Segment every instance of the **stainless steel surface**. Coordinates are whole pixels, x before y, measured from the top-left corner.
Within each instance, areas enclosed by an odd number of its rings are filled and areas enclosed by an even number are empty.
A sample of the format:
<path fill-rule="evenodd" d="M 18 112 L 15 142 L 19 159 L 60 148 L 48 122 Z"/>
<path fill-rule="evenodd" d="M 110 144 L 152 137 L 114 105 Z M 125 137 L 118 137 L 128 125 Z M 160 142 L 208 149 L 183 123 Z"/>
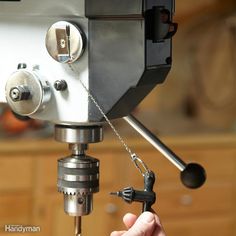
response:
<path fill-rule="evenodd" d="M 75 236 L 81 236 L 82 230 L 81 226 L 82 224 L 82 218 L 80 216 L 76 216 L 78 217 L 75 217 L 74 221 L 75 231 Z"/>
<path fill-rule="evenodd" d="M 86 144 L 72 143 L 74 144 L 69 144 L 69 149 L 71 150 L 72 154 L 73 155 L 78 156 L 78 155 L 82 156 L 80 155 L 85 155 L 85 150 L 89 149 L 88 148 L 88 145 Z"/>
<path fill-rule="evenodd" d="M 92 194 L 86 195 L 70 195 L 64 194 L 64 211 L 70 216 L 75 216 L 73 217 L 79 216 L 83 216 L 87 215 L 91 213 L 93 209 L 93 196 Z"/>
<path fill-rule="evenodd" d="M 49 86 L 45 80 L 39 76 L 36 72 L 32 72 L 25 70 L 18 70 L 10 76 L 10 77 L 7 81 L 5 89 L 6 99 L 12 110 L 18 114 L 23 115 L 31 115 L 41 111 L 45 108 L 45 106 L 50 99 L 51 95 L 51 91 Z"/>
<path fill-rule="evenodd" d="M 58 62 L 63 63 L 72 63 L 78 60 L 82 55 L 84 51 L 85 47 L 85 37 L 80 28 L 75 25 L 69 22 L 63 21 L 59 21 L 52 25 L 49 29 L 46 36 L 46 47 L 48 52 L 52 58 Z"/>
<path fill-rule="evenodd" d="M 55 128 L 55 140 L 60 141 L 58 142 L 73 143 L 77 143 L 84 144 L 101 142 L 103 139 L 103 130 L 102 126 L 84 126 L 79 127 L 63 126 L 56 125 Z"/>
<path fill-rule="evenodd" d="M 129 124 L 141 135 L 151 144 L 160 152 L 172 163 L 181 171 L 182 171 L 185 169 L 186 165 L 187 164 L 183 161 L 172 151 L 163 143 L 149 130 L 139 121 L 133 116 L 131 115 L 128 116 L 123 119 Z"/>

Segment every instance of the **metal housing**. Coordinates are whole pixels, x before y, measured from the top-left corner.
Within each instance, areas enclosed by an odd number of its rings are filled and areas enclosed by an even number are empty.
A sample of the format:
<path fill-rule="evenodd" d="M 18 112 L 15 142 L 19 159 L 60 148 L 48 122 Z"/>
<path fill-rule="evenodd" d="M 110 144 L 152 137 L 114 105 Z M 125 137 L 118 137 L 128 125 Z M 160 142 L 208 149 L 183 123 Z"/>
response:
<path fill-rule="evenodd" d="M 3 89 L 8 78 L 16 69 L 18 63 L 27 63 L 29 72 L 35 63 L 39 68 L 39 73 L 46 78 L 51 89 L 51 98 L 42 112 L 31 115 L 32 118 L 50 121 L 57 124 L 72 125 L 89 125 L 103 121 L 103 117 L 91 100 L 86 92 L 79 82 L 80 79 L 87 87 L 107 116 L 112 119 L 128 115 L 151 90 L 158 84 L 164 81 L 171 67 L 171 37 L 156 41 L 149 37 L 149 27 L 151 23 L 148 14 L 154 7 L 167 10 L 171 22 L 174 4 L 172 0 L 67 0 L 36 1 L 30 0 L 23 0 L 15 2 L 0 2 L 0 28 L 2 37 L 1 52 L 7 56 L 0 64 L 1 68 L 0 77 L 3 78 L 0 83 L 0 101 L 5 102 Z M 87 45 L 81 58 L 72 65 L 76 72 L 72 72 L 68 65 L 59 63 L 52 59 L 45 48 L 45 39 L 47 31 L 51 25 L 59 21 L 65 21 L 73 23 L 84 33 Z M 65 80 L 68 86 L 66 91 L 56 91 L 53 85 L 56 81 L 61 79 Z"/>

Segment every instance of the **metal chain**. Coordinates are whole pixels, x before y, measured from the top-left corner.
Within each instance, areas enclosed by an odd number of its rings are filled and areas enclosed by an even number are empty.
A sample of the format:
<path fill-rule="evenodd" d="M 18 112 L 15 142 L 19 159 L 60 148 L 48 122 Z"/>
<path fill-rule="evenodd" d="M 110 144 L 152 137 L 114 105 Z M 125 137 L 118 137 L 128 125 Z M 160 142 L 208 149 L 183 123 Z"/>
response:
<path fill-rule="evenodd" d="M 144 177 L 145 173 L 150 171 L 146 164 L 140 159 L 136 153 L 132 152 L 131 148 L 129 147 L 119 133 L 115 127 L 109 119 L 103 110 L 94 97 L 89 90 L 81 80 L 80 78 L 79 81 L 82 86 L 86 91 L 89 97 L 94 104 L 105 119 L 108 124 L 111 128 L 121 143 L 124 147 L 127 152 L 129 153 L 131 161 L 133 162 L 135 166 L 138 170 Z M 70 69 L 76 74 L 79 73 L 71 66 L 73 65 L 69 64 Z"/>

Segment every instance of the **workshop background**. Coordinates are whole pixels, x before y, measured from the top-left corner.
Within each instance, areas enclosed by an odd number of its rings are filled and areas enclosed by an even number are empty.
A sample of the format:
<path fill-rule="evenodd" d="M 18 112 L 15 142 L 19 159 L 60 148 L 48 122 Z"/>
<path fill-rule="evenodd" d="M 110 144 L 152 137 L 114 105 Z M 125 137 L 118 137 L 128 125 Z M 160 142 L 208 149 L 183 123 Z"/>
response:
<path fill-rule="evenodd" d="M 206 168 L 208 177 L 207 183 L 200 190 L 188 190 L 180 183 L 178 170 L 173 166 L 137 134 L 123 122 L 115 122 L 118 129 L 130 145 L 157 175 L 157 180 L 155 190 L 157 194 L 157 201 L 154 208 L 160 216 L 168 236 L 236 236 L 236 45 L 236 0 L 176 0 L 176 12 L 175 21 L 179 23 L 179 29 L 173 41 L 173 69 L 164 84 L 157 87 L 142 103 L 134 112 L 144 124 L 158 135 L 181 157 L 187 162 L 195 161 L 200 163 Z M 16 120 L 5 107 L 1 105 L 0 173 L 0 235 L 10 235 L 4 232 L 4 225 L 15 224 L 37 226 L 41 227 L 41 232 L 27 235 L 60 236 L 73 235 L 73 218 L 66 215 L 63 210 L 63 196 L 57 192 L 56 183 L 57 159 L 68 155 L 67 145 L 54 142 L 52 137 L 53 129 L 49 124 L 32 121 L 25 123 Z M 83 235 L 88 235 L 108 236 L 112 230 L 123 229 L 122 216 L 127 212 L 133 212 L 139 214 L 141 210 L 141 204 L 129 205 L 117 198 L 110 196 L 109 192 L 118 190 L 126 186 L 142 188 L 143 180 L 141 176 L 129 161 L 129 157 L 108 127 L 106 127 L 105 140 L 102 144 L 91 145 L 89 151 L 90 155 L 100 159 L 101 163 L 101 180 L 100 193 L 95 195 L 94 212 L 89 216 L 83 218 Z"/>

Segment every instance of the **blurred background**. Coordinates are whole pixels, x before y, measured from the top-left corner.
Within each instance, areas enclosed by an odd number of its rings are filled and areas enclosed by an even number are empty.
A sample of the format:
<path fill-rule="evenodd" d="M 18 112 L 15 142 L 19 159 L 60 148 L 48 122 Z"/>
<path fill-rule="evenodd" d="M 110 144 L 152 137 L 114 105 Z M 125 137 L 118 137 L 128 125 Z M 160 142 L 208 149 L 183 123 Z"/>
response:
<path fill-rule="evenodd" d="M 167 236 L 208 236 L 212 234 L 216 236 L 236 236 L 236 80 L 236 0 L 176 0 L 176 10 L 175 21 L 179 23 L 179 29 L 173 40 L 173 66 L 170 74 L 164 84 L 158 86 L 140 105 L 134 112 L 139 119 L 187 162 L 199 162 L 206 168 L 208 177 L 207 183 L 199 190 L 189 190 L 182 186 L 179 179 L 179 172 L 154 149 L 122 121 L 115 121 L 115 125 L 130 145 L 157 175 L 157 181 L 155 189 L 157 196 L 157 201 L 154 208 L 161 217 Z M 14 117 L 7 107 L 2 105 L 0 109 L 0 235 L 8 235 L 4 230 L 4 224 L 15 224 L 39 226 L 42 232 L 27 235 L 60 236 L 73 235 L 73 219 L 64 214 L 62 196 L 56 190 L 57 172 L 57 159 L 68 155 L 67 146 L 53 141 L 53 126 L 37 121 L 20 121 Z M 131 164 L 128 156 L 108 127 L 105 127 L 105 141 L 101 144 L 91 145 L 88 154 L 101 160 L 101 182 L 100 193 L 95 195 L 94 210 L 93 214 L 84 218 L 83 229 L 85 235 L 109 235 L 112 230 L 123 229 L 122 216 L 127 212 L 140 214 L 141 208 L 140 204 L 127 205 L 120 200 L 110 196 L 109 193 L 130 185 L 136 188 L 143 189 L 143 181 L 142 177 Z"/>

